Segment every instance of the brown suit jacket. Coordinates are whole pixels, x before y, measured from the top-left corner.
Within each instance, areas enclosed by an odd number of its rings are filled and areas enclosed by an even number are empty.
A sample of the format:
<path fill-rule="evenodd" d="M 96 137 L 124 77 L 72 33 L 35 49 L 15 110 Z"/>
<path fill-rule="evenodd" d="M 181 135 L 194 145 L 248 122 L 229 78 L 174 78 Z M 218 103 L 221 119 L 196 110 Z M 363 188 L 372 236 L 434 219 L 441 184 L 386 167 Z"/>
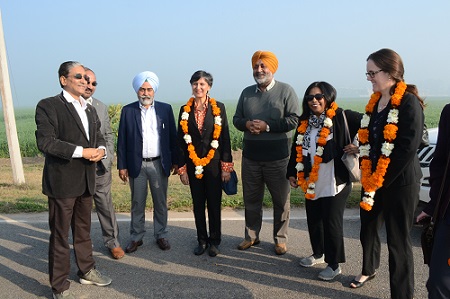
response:
<path fill-rule="evenodd" d="M 35 121 L 37 126 L 36 135 L 36 139 L 38 148 L 45 156 L 45 162 L 42 183 L 42 190 L 45 195 L 56 198 L 68 198 L 81 196 L 86 192 L 92 195 L 95 191 L 95 163 L 82 158 L 71 158 L 77 145 L 86 148 L 96 148 L 99 146 L 105 146 L 105 141 L 100 131 L 100 121 L 95 110 L 89 104 L 86 112 L 89 123 L 89 138 L 87 137 L 80 118 L 77 113 L 73 104 L 68 102 L 61 94 L 41 100 L 36 107 Z"/>

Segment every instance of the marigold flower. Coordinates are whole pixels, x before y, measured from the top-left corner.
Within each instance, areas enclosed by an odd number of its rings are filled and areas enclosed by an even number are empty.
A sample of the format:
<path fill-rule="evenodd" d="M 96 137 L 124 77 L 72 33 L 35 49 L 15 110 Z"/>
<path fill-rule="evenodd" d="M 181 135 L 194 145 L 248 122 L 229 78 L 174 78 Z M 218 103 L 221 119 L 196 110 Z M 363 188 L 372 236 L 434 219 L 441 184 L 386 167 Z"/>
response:
<path fill-rule="evenodd" d="M 332 126 L 332 119 L 335 115 L 338 108 L 337 102 L 333 102 L 327 110 L 326 113 L 327 118 L 324 121 L 324 125 L 319 132 L 318 137 L 316 153 L 313 159 L 313 165 L 311 171 L 307 180 L 305 179 L 304 172 L 304 165 L 301 163 L 303 160 L 302 146 L 304 135 L 308 127 L 308 120 L 302 120 L 297 128 L 298 136 L 296 142 L 296 151 L 297 153 L 296 158 L 297 166 L 296 164 L 297 174 L 297 185 L 300 186 L 305 194 L 305 198 L 309 199 L 313 199 L 315 196 L 315 182 L 317 181 L 320 164 L 322 161 L 321 155 L 323 154 L 323 147 L 327 144 L 327 139 L 330 133 L 330 129 L 328 128 Z"/>
<path fill-rule="evenodd" d="M 368 157 L 370 146 L 368 143 L 369 139 L 369 132 L 366 128 L 370 122 L 370 117 L 376 104 L 377 104 L 382 95 L 378 92 L 372 94 L 368 104 L 366 106 L 366 114 L 367 118 L 361 121 L 361 128 L 358 132 L 360 142 L 363 144 L 360 148 L 360 154 L 362 158 L 361 165 L 361 183 L 364 190 L 369 193 L 373 192 L 373 196 L 364 195 L 360 204 L 361 208 L 367 211 L 371 211 L 373 204 L 373 200 L 375 192 L 378 188 L 382 186 L 390 161 L 389 155 L 391 154 L 394 148 L 394 141 L 397 137 L 398 128 L 396 124 L 398 121 L 398 112 L 397 107 L 400 106 L 401 102 L 407 87 L 406 83 L 402 81 L 397 83 L 394 94 L 391 97 L 391 108 L 388 115 L 388 119 L 383 131 L 384 142 L 381 149 L 382 154 L 379 158 L 374 172 L 372 174 L 372 164 Z"/>
<path fill-rule="evenodd" d="M 183 138 L 187 144 L 187 148 L 190 158 L 195 166 L 195 174 L 197 179 L 202 179 L 203 175 L 203 167 L 209 164 L 214 156 L 216 150 L 219 146 L 219 139 L 221 132 L 221 126 L 222 120 L 220 115 L 221 111 L 216 102 L 214 98 L 209 98 L 209 102 L 211 106 L 214 117 L 214 123 L 213 140 L 210 144 L 211 148 L 206 156 L 207 157 L 199 158 L 197 155 L 194 144 L 192 146 L 192 138 L 188 132 L 188 124 L 189 114 L 194 101 L 194 97 L 191 97 L 183 108 L 184 110 L 181 117 L 180 125 L 182 130 L 184 134 Z"/>

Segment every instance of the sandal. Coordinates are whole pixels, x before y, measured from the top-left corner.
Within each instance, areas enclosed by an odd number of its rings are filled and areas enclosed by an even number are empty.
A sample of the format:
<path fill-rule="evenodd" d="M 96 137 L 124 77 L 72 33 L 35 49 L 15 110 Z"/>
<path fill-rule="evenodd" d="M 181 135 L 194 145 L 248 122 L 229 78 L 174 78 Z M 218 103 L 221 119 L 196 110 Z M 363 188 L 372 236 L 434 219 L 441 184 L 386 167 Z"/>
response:
<path fill-rule="evenodd" d="M 363 281 L 358 281 L 354 279 L 352 280 L 350 284 L 350 288 L 354 288 L 354 289 L 362 287 L 366 282 L 372 279 L 376 276 L 376 273 L 373 274 L 367 277 L 367 279 Z"/>

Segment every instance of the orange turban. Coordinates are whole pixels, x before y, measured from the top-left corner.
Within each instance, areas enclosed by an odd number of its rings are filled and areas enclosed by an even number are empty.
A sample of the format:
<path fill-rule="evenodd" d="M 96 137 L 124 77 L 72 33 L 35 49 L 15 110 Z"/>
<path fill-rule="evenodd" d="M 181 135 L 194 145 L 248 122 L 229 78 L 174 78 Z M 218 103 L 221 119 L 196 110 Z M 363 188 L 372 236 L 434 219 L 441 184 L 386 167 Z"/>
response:
<path fill-rule="evenodd" d="M 257 61 L 261 59 L 263 63 L 267 66 L 272 73 L 273 74 L 277 71 L 278 65 L 278 61 L 276 57 L 272 52 L 266 51 L 257 51 L 253 54 L 252 59 L 252 67 L 254 67 L 257 62 Z"/>

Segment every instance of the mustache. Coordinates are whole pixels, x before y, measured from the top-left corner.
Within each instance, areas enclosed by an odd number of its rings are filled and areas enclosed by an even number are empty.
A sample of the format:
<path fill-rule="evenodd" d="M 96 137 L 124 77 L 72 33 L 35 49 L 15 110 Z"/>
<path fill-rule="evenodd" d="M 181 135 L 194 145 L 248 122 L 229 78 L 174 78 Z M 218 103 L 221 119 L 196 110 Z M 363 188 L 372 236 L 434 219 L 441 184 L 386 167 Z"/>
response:
<path fill-rule="evenodd" d="M 149 99 L 150 100 L 154 98 L 150 96 L 140 96 L 142 97 L 138 97 L 143 100 Z"/>

